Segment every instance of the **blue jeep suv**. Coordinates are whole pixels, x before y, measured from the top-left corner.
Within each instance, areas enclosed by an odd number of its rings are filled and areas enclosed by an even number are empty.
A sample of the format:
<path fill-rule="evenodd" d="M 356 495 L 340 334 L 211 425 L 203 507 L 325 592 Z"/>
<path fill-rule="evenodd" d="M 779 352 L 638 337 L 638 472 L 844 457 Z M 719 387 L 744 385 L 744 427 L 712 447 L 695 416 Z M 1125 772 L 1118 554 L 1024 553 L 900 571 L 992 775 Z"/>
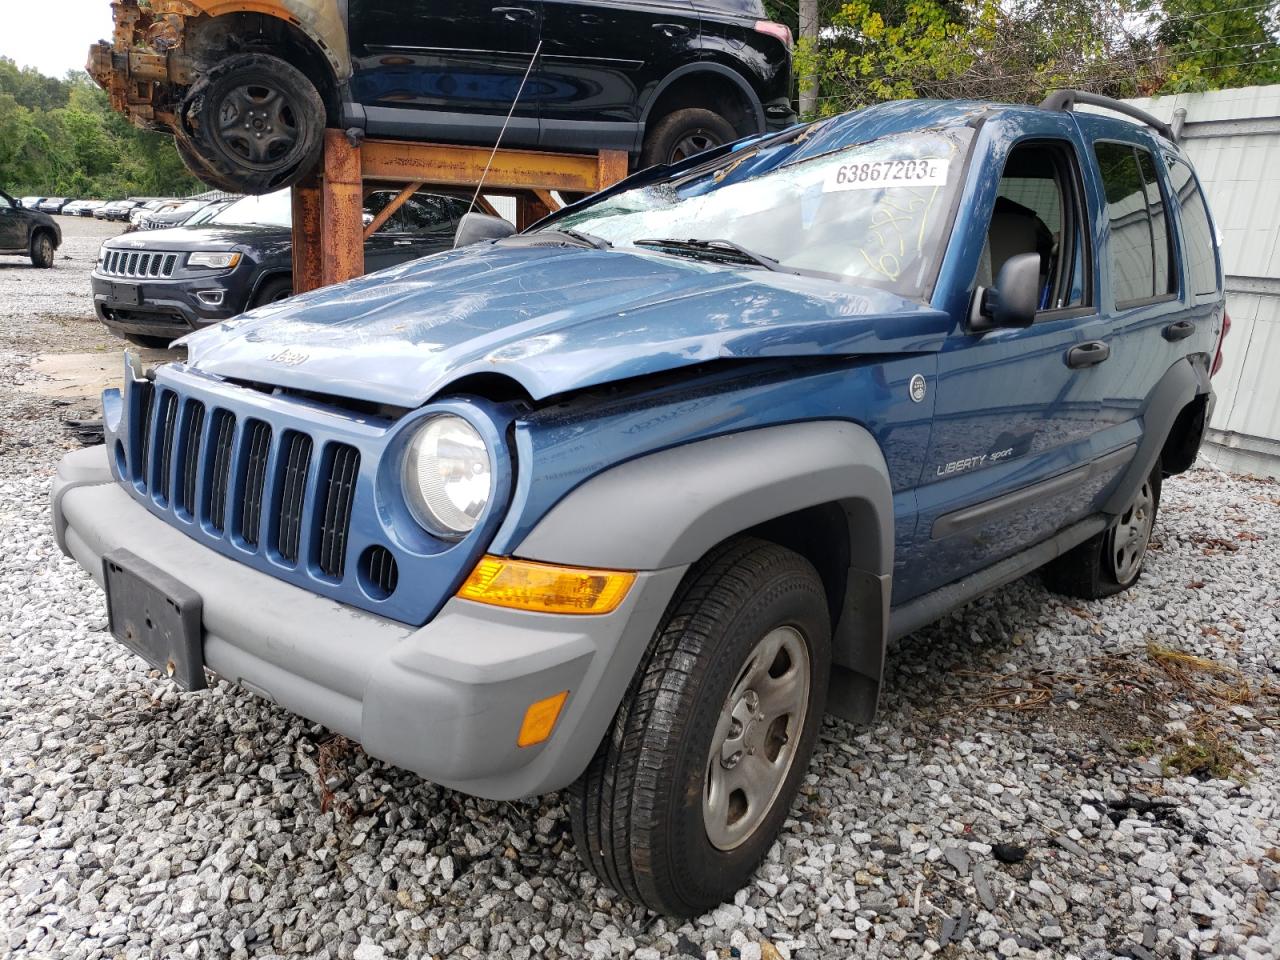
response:
<path fill-rule="evenodd" d="M 687 916 L 722 901 L 747 881 L 786 817 L 826 710 L 859 722 L 875 713 L 888 642 L 1037 567 L 1054 589 L 1089 598 L 1116 593 L 1138 580 L 1165 478 L 1192 466 L 1213 404 L 1212 377 L 1227 324 L 1215 231 L 1193 169 L 1164 126 L 1120 103 L 1128 119 L 1072 110 L 1088 95 L 1061 93 L 1039 107 L 927 101 L 889 103 L 735 144 L 624 181 L 520 234 L 488 239 L 260 309 L 185 338 L 187 359 L 150 368 L 129 359 L 124 388 L 104 393 L 107 445 L 66 455 L 53 489 L 57 541 L 105 587 L 112 634 L 184 687 L 204 687 L 208 670 L 361 742 L 372 755 L 476 796 L 508 799 L 565 788 L 580 856 L 608 884 L 658 911 Z"/>

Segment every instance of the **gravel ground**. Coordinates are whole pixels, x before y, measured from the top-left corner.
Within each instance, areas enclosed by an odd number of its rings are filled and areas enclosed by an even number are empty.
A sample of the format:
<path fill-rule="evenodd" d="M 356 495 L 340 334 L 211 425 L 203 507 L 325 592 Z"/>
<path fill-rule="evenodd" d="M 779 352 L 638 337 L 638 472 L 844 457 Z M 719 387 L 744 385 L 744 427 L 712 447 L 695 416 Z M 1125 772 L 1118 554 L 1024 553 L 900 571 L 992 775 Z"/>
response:
<path fill-rule="evenodd" d="M 829 719 L 802 795 L 754 885 L 712 913 L 680 926 L 632 908 L 578 867 L 560 798 L 494 804 L 452 793 L 369 759 L 350 744 L 227 685 L 182 697 L 108 638 L 100 591 L 51 541 L 46 500 L 68 410 L 16 390 L 36 349 L 113 349 L 89 318 L 85 280 L 97 239 L 70 226 L 66 260 L 53 272 L 0 267 L 0 745 L 0 954 L 15 957 L 188 957 L 617 956 L 820 957 L 1255 958 L 1280 956 L 1280 699 L 1280 484 L 1227 476 L 1207 466 L 1169 483 L 1146 575 L 1128 595 L 1099 603 L 1064 602 L 1027 578 L 895 646 L 879 722 L 865 731 Z"/>

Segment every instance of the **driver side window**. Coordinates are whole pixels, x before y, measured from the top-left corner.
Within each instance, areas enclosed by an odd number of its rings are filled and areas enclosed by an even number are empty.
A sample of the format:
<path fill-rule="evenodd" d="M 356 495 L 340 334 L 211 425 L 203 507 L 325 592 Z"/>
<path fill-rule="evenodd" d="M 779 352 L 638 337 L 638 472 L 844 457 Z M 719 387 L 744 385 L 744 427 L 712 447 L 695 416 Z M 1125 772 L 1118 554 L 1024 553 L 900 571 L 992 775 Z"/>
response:
<path fill-rule="evenodd" d="M 1016 146 L 1009 155 L 998 188 L 997 198 L 979 262 L 977 284 L 991 288 L 1006 261 L 1019 254 L 1034 253 L 1040 257 L 1040 312 L 1088 307 L 1089 301 L 1086 240 L 1080 226 L 1084 222 L 1080 206 L 1082 191 L 1071 147 L 1065 143 L 1034 142 Z"/>

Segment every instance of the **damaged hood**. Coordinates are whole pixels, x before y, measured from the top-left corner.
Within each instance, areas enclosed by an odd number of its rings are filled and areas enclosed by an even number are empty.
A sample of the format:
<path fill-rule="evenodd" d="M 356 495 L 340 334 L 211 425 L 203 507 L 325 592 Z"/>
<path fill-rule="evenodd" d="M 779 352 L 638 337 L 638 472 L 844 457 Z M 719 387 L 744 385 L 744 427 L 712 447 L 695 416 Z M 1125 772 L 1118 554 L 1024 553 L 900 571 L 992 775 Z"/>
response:
<path fill-rule="evenodd" d="M 405 407 L 421 406 L 453 381 L 475 374 L 500 374 L 516 380 L 535 400 L 575 389 L 725 358 L 770 358 L 938 350 L 951 323 L 946 314 L 887 292 L 823 279 L 718 265 L 649 252 L 493 244 L 481 245 L 417 261 L 267 306 L 185 337 L 189 368 L 213 375 Z"/>

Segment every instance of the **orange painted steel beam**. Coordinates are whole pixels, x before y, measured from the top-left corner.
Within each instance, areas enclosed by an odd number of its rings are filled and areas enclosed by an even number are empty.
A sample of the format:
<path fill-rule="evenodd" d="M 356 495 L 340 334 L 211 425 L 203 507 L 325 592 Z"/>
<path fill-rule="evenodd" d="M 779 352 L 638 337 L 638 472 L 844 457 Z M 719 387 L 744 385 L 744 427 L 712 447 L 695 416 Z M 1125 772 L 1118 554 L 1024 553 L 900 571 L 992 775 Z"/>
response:
<path fill-rule="evenodd" d="M 376 140 L 354 146 L 342 131 L 326 130 L 322 179 L 310 178 L 293 189 L 294 289 L 298 293 L 358 277 L 364 273 L 364 239 L 377 230 L 413 193 L 425 186 L 474 188 L 489 166 L 485 190 L 517 197 L 517 224 L 522 230 L 557 208 L 550 191 L 594 193 L 627 176 L 628 158 L 626 151 L 601 151 L 597 154 L 563 154 L 524 150 L 500 150 L 490 158 L 491 148 Z M 366 181 L 393 182 L 407 186 L 366 230 L 362 215 Z M 481 196 L 475 205 L 488 213 L 497 213 Z"/>
<path fill-rule="evenodd" d="M 628 174 L 629 159 L 626 151 L 616 150 L 602 150 L 596 155 L 597 165 L 597 179 L 594 191 L 602 190 L 625 178 Z"/>
<path fill-rule="evenodd" d="M 517 229 L 524 230 L 548 215 L 552 209 L 534 192 L 530 192 L 517 198 Z"/>
<path fill-rule="evenodd" d="M 323 285 L 322 276 L 323 252 L 321 241 L 322 231 L 322 197 L 319 180 L 313 176 L 294 186 L 292 192 L 293 292 L 300 293 L 316 289 Z"/>
<path fill-rule="evenodd" d="M 559 210 L 561 206 L 552 195 L 550 191 L 535 189 L 532 192 L 542 205 L 546 207 L 549 213 Z"/>
<path fill-rule="evenodd" d="M 361 162 L 361 149 L 351 144 L 343 132 L 330 129 L 325 131 L 322 229 L 321 241 L 324 251 L 322 270 L 322 285 L 327 285 L 344 282 L 364 274 L 363 216 Z"/>
<path fill-rule="evenodd" d="M 361 149 L 363 177 L 368 180 L 389 180 L 403 183 L 415 179 L 432 185 L 475 186 L 489 165 L 484 187 L 496 190 L 558 190 L 591 193 L 626 175 L 626 153 L 621 151 L 605 151 L 600 154 L 564 154 L 522 150 L 499 150 L 490 162 L 491 148 L 372 140 L 366 140 Z"/>
<path fill-rule="evenodd" d="M 363 239 L 367 240 L 375 234 L 404 204 L 412 196 L 424 185 L 420 181 L 407 184 L 396 197 L 391 200 L 363 231 Z"/>

